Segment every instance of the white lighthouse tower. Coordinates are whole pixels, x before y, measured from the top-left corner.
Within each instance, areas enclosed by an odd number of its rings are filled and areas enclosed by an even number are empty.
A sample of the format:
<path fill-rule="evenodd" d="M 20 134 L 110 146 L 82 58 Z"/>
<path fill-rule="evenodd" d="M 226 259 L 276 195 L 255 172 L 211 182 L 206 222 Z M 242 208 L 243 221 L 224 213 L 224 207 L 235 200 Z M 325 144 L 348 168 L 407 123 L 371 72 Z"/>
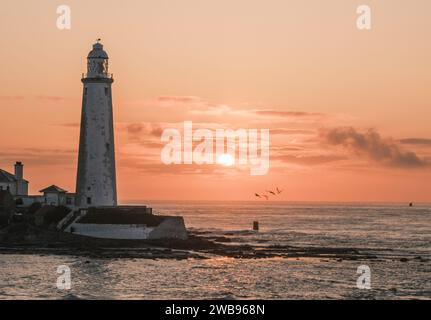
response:
<path fill-rule="evenodd" d="M 108 54 L 103 50 L 103 46 L 99 41 L 93 45 L 93 49 L 88 56 L 87 73 L 82 76 L 83 88 L 83 93 L 81 123 L 77 179 L 76 194 L 76 206 L 81 207 L 106 206 L 117 206 L 116 177 L 112 99 L 111 86 L 113 82 L 112 74 L 108 74 Z"/>

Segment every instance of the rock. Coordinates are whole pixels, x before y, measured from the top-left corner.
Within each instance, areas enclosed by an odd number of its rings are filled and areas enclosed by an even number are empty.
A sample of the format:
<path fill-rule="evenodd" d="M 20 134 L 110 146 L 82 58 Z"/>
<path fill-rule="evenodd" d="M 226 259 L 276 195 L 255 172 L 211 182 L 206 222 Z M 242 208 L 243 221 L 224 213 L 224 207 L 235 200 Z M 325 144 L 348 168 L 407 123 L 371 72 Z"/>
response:
<path fill-rule="evenodd" d="M 231 239 L 224 237 L 218 237 L 214 239 L 215 242 L 224 243 L 230 243 L 231 241 Z"/>

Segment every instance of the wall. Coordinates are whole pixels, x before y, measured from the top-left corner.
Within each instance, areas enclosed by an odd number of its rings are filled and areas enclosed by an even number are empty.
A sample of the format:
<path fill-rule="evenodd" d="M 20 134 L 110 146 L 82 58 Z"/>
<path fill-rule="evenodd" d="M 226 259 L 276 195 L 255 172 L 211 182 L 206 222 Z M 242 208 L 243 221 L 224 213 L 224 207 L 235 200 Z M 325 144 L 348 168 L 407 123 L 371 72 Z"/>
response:
<path fill-rule="evenodd" d="M 123 225 L 101 224 L 85 224 L 75 223 L 70 226 L 73 228 L 73 234 L 77 234 L 87 236 L 98 238 L 115 239 L 133 239 L 137 240 L 148 239 L 149 235 L 154 228 L 149 228 L 143 225 Z"/>
<path fill-rule="evenodd" d="M 167 217 L 169 216 L 163 218 L 166 219 L 149 234 L 149 239 L 165 239 L 167 238 L 172 239 L 176 239 L 187 240 L 188 236 L 183 217 Z"/>
<path fill-rule="evenodd" d="M 27 196 L 28 194 L 28 182 L 24 180 L 21 180 L 17 181 L 17 195 L 22 195 Z"/>
<path fill-rule="evenodd" d="M 75 234 L 83 235 L 97 238 L 116 239 L 139 239 L 143 240 L 148 239 L 177 239 L 186 240 L 188 237 L 187 231 L 182 217 L 166 216 L 164 221 L 157 227 L 148 227 L 144 225 L 130 224 L 90 224 L 75 222 L 68 226 L 65 230 L 65 232 L 71 232 L 71 228 L 73 228 Z M 85 217 L 85 212 L 81 215 Z M 79 218 L 75 220 L 76 222 Z"/>
<path fill-rule="evenodd" d="M 23 200 L 23 204 L 19 206 L 21 207 L 25 207 L 29 206 L 34 203 L 37 202 L 42 203 L 43 205 L 44 201 L 45 201 L 43 196 L 16 196 L 15 199 L 19 199 L 19 198 Z"/>
<path fill-rule="evenodd" d="M 12 195 L 16 195 L 16 183 L 12 182 L 4 182 L 0 183 L 0 189 L 4 190 L 8 190 L 9 187 L 9 190 Z"/>
<path fill-rule="evenodd" d="M 53 206 L 60 205 L 59 196 L 59 194 L 57 193 L 45 193 L 44 197 L 45 199 L 45 203 L 49 205 L 55 205 Z"/>

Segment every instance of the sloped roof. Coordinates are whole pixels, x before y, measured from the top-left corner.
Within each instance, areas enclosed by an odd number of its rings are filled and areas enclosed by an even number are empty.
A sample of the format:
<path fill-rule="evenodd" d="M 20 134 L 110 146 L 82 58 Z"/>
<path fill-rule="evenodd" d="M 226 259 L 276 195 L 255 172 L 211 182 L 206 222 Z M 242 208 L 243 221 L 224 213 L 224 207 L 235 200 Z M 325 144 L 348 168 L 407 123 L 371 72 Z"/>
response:
<path fill-rule="evenodd" d="M 4 170 L 0 169 L 0 182 L 15 182 L 17 181 L 16 177 L 12 174 Z"/>
<path fill-rule="evenodd" d="M 55 185 L 52 185 L 48 187 L 39 191 L 39 192 L 44 193 L 66 193 L 67 191 Z"/>
<path fill-rule="evenodd" d="M 107 54 L 106 51 L 103 50 L 103 45 L 99 42 L 93 45 L 93 50 L 88 54 L 88 58 L 98 58 L 109 59 Z"/>

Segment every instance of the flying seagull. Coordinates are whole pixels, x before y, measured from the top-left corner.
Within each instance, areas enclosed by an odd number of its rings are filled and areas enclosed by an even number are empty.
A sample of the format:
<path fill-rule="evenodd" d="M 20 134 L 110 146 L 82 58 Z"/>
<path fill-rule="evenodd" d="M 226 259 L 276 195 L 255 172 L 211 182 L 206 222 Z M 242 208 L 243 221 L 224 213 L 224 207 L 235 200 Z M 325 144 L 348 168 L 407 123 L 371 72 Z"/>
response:
<path fill-rule="evenodd" d="M 273 195 L 275 195 L 277 194 L 273 191 L 269 190 L 265 191 Z"/>
<path fill-rule="evenodd" d="M 278 194 L 280 194 L 284 191 L 282 190 L 280 190 L 277 186 L 276 190 Z"/>
<path fill-rule="evenodd" d="M 261 198 L 261 196 L 259 194 L 255 193 L 255 195 L 256 197 Z"/>

